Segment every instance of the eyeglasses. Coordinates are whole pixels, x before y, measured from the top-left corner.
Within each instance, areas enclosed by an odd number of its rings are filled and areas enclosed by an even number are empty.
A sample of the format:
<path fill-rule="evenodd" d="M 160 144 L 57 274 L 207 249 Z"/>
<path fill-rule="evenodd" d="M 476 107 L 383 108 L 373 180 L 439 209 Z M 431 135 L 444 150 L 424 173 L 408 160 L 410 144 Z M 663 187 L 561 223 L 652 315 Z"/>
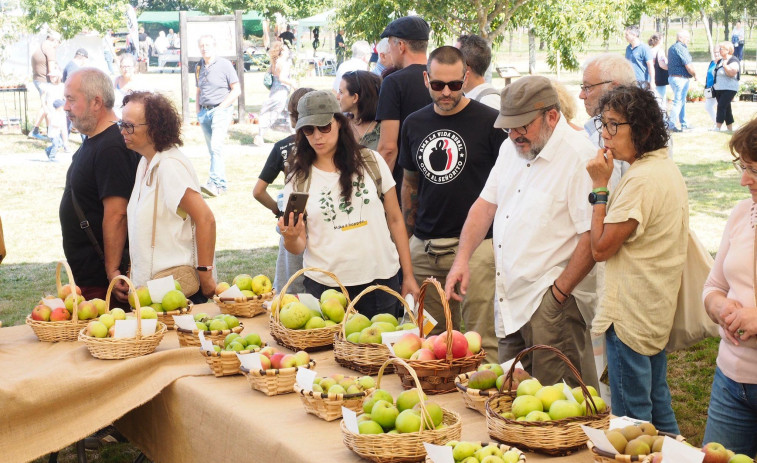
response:
<path fill-rule="evenodd" d="M 580 87 L 581 91 L 582 91 L 586 94 L 588 94 L 592 88 L 601 85 L 607 84 L 613 82 L 611 81 L 604 81 L 598 83 L 589 85 L 581 84 Z"/>
<path fill-rule="evenodd" d="M 361 95 L 362 95 L 360 81 L 359 75 L 358 71 L 354 70 L 356 71 L 351 71 L 344 74 L 343 77 L 351 76 L 354 75 L 355 80 L 357 84 L 357 90 L 356 94 Z M 349 87 L 347 90 L 348 90 L 349 93 Z"/>
<path fill-rule="evenodd" d="M 304 126 L 301 128 L 305 136 L 312 136 L 317 128 L 319 132 L 324 134 L 331 133 L 333 120 L 326 125 L 322 126 L 314 126 L 312 125 Z"/>
<path fill-rule="evenodd" d="M 512 131 L 519 135 L 523 136 L 527 134 L 529 127 L 539 118 L 544 116 L 545 112 L 543 112 L 533 120 L 527 124 L 519 128 L 503 128 L 502 130 L 509 135 Z"/>
<path fill-rule="evenodd" d="M 606 128 L 610 136 L 615 136 L 617 133 L 618 127 L 622 125 L 630 125 L 630 122 L 616 122 L 612 121 L 608 122 L 604 122 L 599 118 L 594 119 L 594 125 L 598 132 L 601 132 L 603 128 Z"/>
<path fill-rule="evenodd" d="M 433 81 L 429 80 L 429 85 L 432 90 L 438 92 L 444 90 L 445 86 L 449 87 L 450 91 L 459 91 L 463 88 L 464 80 L 458 80 L 447 82 L 436 80 Z"/>
<path fill-rule="evenodd" d="M 732 163 L 736 170 L 741 174 L 745 172 L 754 179 L 757 179 L 757 169 L 750 166 L 746 166 L 741 158 L 733 160 Z"/>
<path fill-rule="evenodd" d="M 133 134 L 136 126 L 145 126 L 149 125 L 145 123 L 135 124 L 130 123 L 122 120 L 117 120 L 119 121 L 111 121 L 114 123 L 118 126 L 120 132 L 121 131 L 126 131 L 127 134 Z"/>

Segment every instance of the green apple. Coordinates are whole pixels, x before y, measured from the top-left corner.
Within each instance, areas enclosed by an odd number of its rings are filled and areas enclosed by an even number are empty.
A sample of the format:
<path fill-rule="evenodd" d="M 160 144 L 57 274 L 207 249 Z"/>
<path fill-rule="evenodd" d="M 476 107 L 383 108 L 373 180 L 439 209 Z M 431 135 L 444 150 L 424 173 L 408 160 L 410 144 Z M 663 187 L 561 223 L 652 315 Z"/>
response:
<path fill-rule="evenodd" d="M 84 301 L 78 304 L 78 318 L 81 320 L 88 320 L 97 318 L 98 314 L 97 309 L 94 304 L 89 301 Z"/>
<path fill-rule="evenodd" d="M 296 362 L 296 366 L 304 366 L 310 363 L 310 355 L 305 351 L 297 351 L 294 355 Z"/>
<path fill-rule="evenodd" d="M 74 298 L 75 297 L 71 294 L 70 294 L 65 298 L 64 303 L 65 307 L 69 312 L 73 312 Z M 84 297 L 80 295 L 76 295 L 76 300 L 77 304 L 80 304 L 85 301 Z"/>
<path fill-rule="evenodd" d="M 528 395 L 534 396 L 538 390 L 542 387 L 541 383 L 535 378 L 523 380 L 518 386 L 517 391 L 517 396 Z"/>
<path fill-rule="evenodd" d="M 497 378 L 496 374 L 493 370 L 489 370 L 485 369 L 483 370 L 477 371 L 471 374 L 468 383 L 468 388 L 483 390 L 495 387 Z"/>
<path fill-rule="evenodd" d="M 143 319 L 157 319 L 157 314 L 155 310 L 151 307 L 148 305 L 149 306 L 144 306 L 140 308 L 140 318 Z"/>
<path fill-rule="evenodd" d="M 224 339 L 224 347 L 228 346 L 231 342 L 240 337 L 241 336 L 237 333 L 229 333 Z"/>
<path fill-rule="evenodd" d="M 399 410 L 402 411 L 412 409 L 421 399 L 426 400 L 425 394 L 419 394 L 419 390 L 416 388 L 414 388 L 404 391 L 398 395 L 396 403 Z"/>
<path fill-rule="evenodd" d="M 381 434 L 384 432 L 380 424 L 379 424 L 374 421 L 370 420 L 366 420 L 358 423 L 359 434 Z"/>
<path fill-rule="evenodd" d="M 320 306 L 322 312 L 328 319 L 333 321 L 336 323 L 340 323 L 344 318 L 345 314 L 345 310 L 338 298 L 332 297 L 322 302 Z"/>
<path fill-rule="evenodd" d="M 335 384 L 329 388 L 327 392 L 329 393 L 327 394 L 340 394 L 345 395 L 346 391 L 342 386 L 338 384 Z"/>
<path fill-rule="evenodd" d="M 516 450 L 509 450 L 503 454 L 502 457 L 504 463 L 518 463 L 520 460 L 520 455 L 518 451 Z"/>
<path fill-rule="evenodd" d="M 224 315 L 222 318 L 227 324 L 229 328 L 230 329 L 234 328 L 240 325 L 239 321 L 235 316 L 231 315 Z"/>
<path fill-rule="evenodd" d="M 226 348 L 226 350 L 238 352 L 240 352 L 246 349 L 246 347 L 236 339 L 230 343 Z"/>
<path fill-rule="evenodd" d="M 512 413 L 517 417 L 523 417 L 532 411 L 543 411 L 543 405 L 540 399 L 530 395 L 523 395 L 515 398 L 512 404 Z"/>
<path fill-rule="evenodd" d="M 476 451 L 474 455 L 479 461 L 483 461 L 486 457 L 491 456 L 501 457 L 502 453 L 501 449 L 495 444 L 490 444 Z"/>
<path fill-rule="evenodd" d="M 537 421 L 541 422 L 545 421 L 549 421 L 552 419 L 548 413 L 541 411 L 536 411 L 536 410 L 529 413 L 525 416 L 525 421 Z"/>
<path fill-rule="evenodd" d="M 580 387 L 576 387 L 571 390 L 573 396 L 578 403 L 582 403 L 585 399 L 582 391 Z M 596 390 L 593 386 L 588 385 L 587 388 L 591 396 L 598 397 L 599 395 Z"/>
<path fill-rule="evenodd" d="M 384 322 L 378 321 L 380 322 L 376 322 L 372 323 L 371 328 L 375 328 L 381 332 L 381 333 L 386 332 L 393 332 L 396 330 L 396 326 L 388 322 Z"/>
<path fill-rule="evenodd" d="M 215 294 L 218 295 L 222 294 L 224 292 L 230 288 L 230 285 L 226 282 L 222 282 L 218 283 L 215 289 Z M 180 288 L 175 288 L 178 289 Z"/>
<path fill-rule="evenodd" d="M 102 315 L 106 313 L 108 308 L 104 300 L 99 298 L 96 298 L 89 300 L 95 305 L 96 309 L 97 307 L 98 315 Z"/>
<path fill-rule="evenodd" d="M 417 325 L 413 323 L 409 322 L 399 325 L 396 330 L 397 331 L 411 330 L 417 328 Z"/>
<path fill-rule="evenodd" d="M 378 400 L 371 409 L 371 413 L 372 420 L 380 424 L 384 431 L 392 430 L 395 426 L 395 421 L 399 414 L 397 407 L 385 400 Z"/>
<path fill-rule="evenodd" d="M 354 384 L 348 387 L 346 391 L 347 394 L 358 394 L 362 392 L 362 391 L 358 385 Z"/>
<path fill-rule="evenodd" d="M 370 376 L 364 376 L 357 379 L 357 383 L 360 388 L 364 391 L 375 387 L 376 385 L 375 380 Z"/>
<path fill-rule="evenodd" d="M 208 327 L 205 323 L 201 322 L 195 322 L 196 326 L 199 331 L 209 331 Z"/>
<path fill-rule="evenodd" d="M 255 299 L 256 297 L 255 293 L 253 291 L 249 290 L 242 290 L 240 291 L 245 298 L 250 299 Z"/>
<path fill-rule="evenodd" d="M 497 376 L 498 377 L 504 375 L 505 373 L 501 365 L 496 363 L 486 363 L 488 364 L 483 364 L 478 367 L 477 371 L 490 370 L 494 371 L 494 372 Z"/>
<path fill-rule="evenodd" d="M 460 461 L 460 463 L 480 463 L 478 459 L 474 456 L 472 456 L 465 458 L 466 459 Z M 455 460 L 456 462 L 458 461 L 456 460 Z"/>
<path fill-rule="evenodd" d="M 144 286 L 141 286 L 136 289 L 136 295 L 138 298 L 140 306 L 144 307 L 149 306 L 152 302 L 149 292 L 148 288 Z M 134 292 L 130 292 L 128 299 L 131 307 L 136 307 L 134 297 Z"/>
<path fill-rule="evenodd" d="M 97 338 L 104 338 L 107 336 L 109 328 L 103 323 L 99 321 L 94 320 L 89 323 L 87 327 L 88 331 L 88 335 Z"/>
<path fill-rule="evenodd" d="M 381 332 L 375 327 L 371 326 L 362 330 L 358 342 L 360 343 L 364 343 L 381 344 L 382 339 L 381 336 Z"/>
<path fill-rule="evenodd" d="M 337 323 L 332 320 L 325 320 L 324 322 L 324 326 L 327 327 L 333 326 L 337 324 Z"/>
<path fill-rule="evenodd" d="M 236 285 L 240 291 L 252 291 L 252 277 L 248 274 L 241 274 L 236 276 L 233 280 L 232 285 Z"/>
<path fill-rule="evenodd" d="M 324 391 L 320 385 L 318 384 L 313 384 L 312 387 L 312 391 L 315 393 L 323 393 Z"/>
<path fill-rule="evenodd" d="M 323 328 L 327 325 L 325 325 L 325 321 L 320 317 L 315 316 L 311 318 L 310 318 L 305 325 L 304 329 L 308 330 L 315 329 Z"/>
<path fill-rule="evenodd" d="M 267 276 L 261 274 L 254 277 L 251 283 L 251 288 L 254 293 L 258 295 L 265 294 L 271 292 L 272 288 L 272 284 L 270 280 Z"/>
<path fill-rule="evenodd" d="M 347 306 L 347 300 L 345 295 L 341 292 L 335 289 L 328 289 L 322 293 L 320 299 L 320 303 L 322 303 L 326 300 L 330 298 L 334 298 L 338 299 L 342 306 L 345 310 Z"/>
<path fill-rule="evenodd" d="M 357 343 L 356 344 L 360 342 L 359 340 L 361 335 L 361 332 L 354 332 L 356 333 L 352 333 L 346 337 L 346 340 L 353 343 Z"/>
<path fill-rule="evenodd" d="M 365 421 L 369 421 L 373 419 L 369 413 L 364 413 L 362 414 L 357 416 L 357 422 L 359 423 Z"/>
<path fill-rule="evenodd" d="M 261 337 L 257 334 L 255 333 L 251 333 L 244 337 L 247 342 L 247 345 L 253 345 L 262 346 L 262 341 Z"/>
<path fill-rule="evenodd" d="M 222 350 L 221 346 L 217 345 L 213 345 L 213 348 L 214 352 L 218 352 L 222 351 Z"/>
<path fill-rule="evenodd" d="M 551 405 L 549 409 L 549 416 L 554 420 L 558 420 L 572 417 L 583 416 L 583 411 L 580 405 L 575 402 L 566 400 L 556 400 Z"/>
<path fill-rule="evenodd" d="M 164 311 L 161 303 L 155 303 L 155 302 L 150 305 L 156 312 L 165 312 L 165 309 Z"/>
<path fill-rule="evenodd" d="M 211 331 L 218 331 L 229 330 L 228 325 L 226 321 L 221 319 L 214 319 L 209 322 L 208 329 Z"/>
<path fill-rule="evenodd" d="M 607 407 L 605 401 L 601 397 L 595 396 L 592 399 L 596 408 L 598 413 L 604 413 Z M 581 403 L 582 411 L 584 416 L 591 415 L 593 414 L 593 409 L 587 400 Z"/>
<path fill-rule="evenodd" d="M 209 318 L 209 315 L 206 313 L 196 313 L 198 314 L 194 314 L 194 319 L 197 323 L 197 321 L 201 321 Z"/>
<path fill-rule="evenodd" d="M 387 322 L 392 324 L 396 328 L 399 324 L 397 318 L 390 314 L 386 313 L 380 313 L 375 315 L 371 319 L 371 323 L 382 322 Z"/>
<path fill-rule="evenodd" d="M 411 409 L 407 409 L 400 412 L 395 421 L 395 428 L 400 434 L 405 433 L 417 432 L 421 430 L 422 425 L 419 413 Z"/>
<path fill-rule="evenodd" d="M 443 410 L 436 402 L 426 401 L 424 404 L 429 415 L 432 421 L 435 428 L 442 424 L 443 418 Z M 419 401 L 412 409 L 416 411 L 421 415 L 421 404 Z M 424 421 L 424 429 L 431 429 L 429 425 Z"/>
<path fill-rule="evenodd" d="M 394 399 L 392 395 L 387 391 L 383 389 L 377 389 L 366 397 L 363 402 L 363 411 L 366 413 L 370 413 L 372 409 L 376 402 L 380 400 L 384 400 L 390 403 L 394 403 Z"/>
<path fill-rule="evenodd" d="M 503 459 L 499 456 L 495 455 L 490 455 L 485 457 L 480 460 L 480 463 L 503 463 Z"/>
<path fill-rule="evenodd" d="M 728 461 L 728 463 L 753 463 L 754 461 L 752 458 L 746 455 L 742 454 L 734 454 Z"/>
<path fill-rule="evenodd" d="M 187 306 L 187 302 L 186 298 L 182 292 L 177 290 L 171 290 L 166 293 L 163 298 L 161 302 L 164 311 L 173 311 Z"/>
<path fill-rule="evenodd" d="M 106 313 L 99 316 L 98 321 L 102 322 L 109 330 L 115 324 L 115 320 L 114 316 L 110 313 Z"/>
<path fill-rule="evenodd" d="M 286 294 L 283 298 L 283 302 L 280 302 L 282 299 L 280 295 L 273 298 L 271 302 L 271 313 L 273 314 L 277 312 L 281 307 L 285 306 L 291 302 L 298 302 L 298 298 L 295 296 L 290 294 Z"/>
<path fill-rule="evenodd" d="M 453 448 L 453 459 L 456 461 L 461 461 L 465 459 L 474 455 L 476 451 L 480 449 L 481 447 L 480 443 L 477 443 L 464 441 L 456 444 Z"/>
<path fill-rule="evenodd" d="M 115 321 L 116 320 L 125 320 L 125 313 L 123 309 L 119 308 L 115 308 L 110 311 L 110 315 L 112 315 Z"/>
<path fill-rule="evenodd" d="M 332 378 L 325 378 L 320 381 L 320 386 L 322 387 L 324 391 L 328 391 L 332 386 L 337 384 L 336 380 Z"/>
<path fill-rule="evenodd" d="M 565 400 L 566 398 L 565 394 L 564 394 L 562 385 L 555 385 L 551 386 L 545 386 L 540 389 L 536 392 L 535 397 L 539 398 L 542 401 L 544 410 L 549 410 L 552 403 L 558 400 Z"/>
<path fill-rule="evenodd" d="M 371 322 L 365 315 L 357 313 L 349 317 L 345 323 L 345 335 L 348 336 L 353 333 L 358 333 L 362 331 L 362 330 L 371 326 Z"/>
<path fill-rule="evenodd" d="M 305 305 L 299 302 L 291 302 L 282 308 L 280 312 L 280 321 L 285 328 L 292 329 L 298 329 L 303 328 L 311 317 L 311 312 Z"/>

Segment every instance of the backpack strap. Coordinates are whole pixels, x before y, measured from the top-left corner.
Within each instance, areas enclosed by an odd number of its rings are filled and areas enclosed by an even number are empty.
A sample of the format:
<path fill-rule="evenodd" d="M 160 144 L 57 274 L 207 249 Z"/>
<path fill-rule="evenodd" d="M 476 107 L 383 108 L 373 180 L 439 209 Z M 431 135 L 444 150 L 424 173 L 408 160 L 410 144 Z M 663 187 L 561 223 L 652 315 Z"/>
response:
<path fill-rule="evenodd" d="M 382 187 L 382 179 L 379 166 L 373 151 L 364 147 L 360 152 L 362 156 L 363 162 L 370 177 L 373 181 L 376 187 L 379 198 L 383 203 L 384 200 L 384 195 Z"/>
<path fill-rule="evenodd" d="M 497 94 L 498 96 L 501 92 L 495 88 L 491 87 L 493 88 L 487 88 L 483 90 L 474 98 L 472 98 L 476 101 L 480 102 L 481 99 L 489 95 Z"/>
<path fill-rule="evenodd" d="M 299 176 L 293 177 L 293 192 L 297 192 L 300 193 L 305 192 L 305 193 L 309 192 L 311 181 L 311 177 L 309 174 L 306 179 Z"/>

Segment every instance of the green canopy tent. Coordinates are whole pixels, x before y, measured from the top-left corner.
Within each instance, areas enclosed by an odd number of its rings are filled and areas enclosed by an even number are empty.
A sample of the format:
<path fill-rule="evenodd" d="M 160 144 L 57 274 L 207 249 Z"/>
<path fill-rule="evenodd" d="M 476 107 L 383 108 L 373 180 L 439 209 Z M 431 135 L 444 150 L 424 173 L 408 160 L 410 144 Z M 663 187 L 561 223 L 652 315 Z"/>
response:
<path fill-rule="evenodd" d="M 179 31 L 179 11 L 146 11 L 138 16 L 138 23 L 145 28 L 146 33 L 151 37 L 155 38 L 160 30 L 168 31 L 169 28 L 177 32 Z M 242 15 L 244 34 L 246 38 L 248 35 L 263 36 L 263 18 L 258 12 L 250 11 Z M 206 16 L 204 13 L 197 11 L 187 11 L 187 16 Z"/>

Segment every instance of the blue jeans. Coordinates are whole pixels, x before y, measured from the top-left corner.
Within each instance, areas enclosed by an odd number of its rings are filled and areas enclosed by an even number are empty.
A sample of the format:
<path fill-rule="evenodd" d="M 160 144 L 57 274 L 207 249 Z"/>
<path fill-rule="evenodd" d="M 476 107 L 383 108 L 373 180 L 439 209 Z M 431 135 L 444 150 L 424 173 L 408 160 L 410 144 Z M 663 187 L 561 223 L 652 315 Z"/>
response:
<path fill-rule="evenodd" d="M 615 333 L 614 326 L 610 326 L 605 334 L 606 338 L 607 360 L 611 393 L 612 413 L 618 416 L 627 416 L 652 422 L 658 430 L 678 434 L 679 430 L 671 404 L 671 396 L 666 379 L 667 371 L 667 356 L 664 350 L 657 354 L 650 356 L 643 355 L 636 352 L 622 342 Z"/>
<path fill-rule="evenodd" d="M 706 428 L 703 441 L 703 445 L 709 442 L 718 442 L 736 453 L 741 453 L 752 457 L 757 454 L 757 384 L 748 384 L 735 382 L 723 374 L 717 367 L 713 381 Z"/>
<path fill-rule="evenodd" d="M 226 189 L 225 164 L 223 158 L 223 150 L 226 137 L 233 115 L 233 106 L 222 108 L 217 107 L 209 110 L 202 108 L 198 114 L 198 121 L 202 128 L 211 159 L 209 177 L 211 182 L 215 184 L 218 188 Z"/>
<path fill-rule="evenodd" d="M 676 121 L 680 122 L 682 129 L 688 126 L 685 117 L 685 104 L 690 82 L 689 78 L 683 77 L 679 77 L 669 76 L 669 83 L 674 94 L 674 97 L 670 117 L 672 125 L 676 123 Z"/>
<path fill-rule="evenodd" d="M 663 109 L 665 109 L 667 105 L 666 93 L 667 89 L 667 85 L 662 85 L 664 86 L 655 86 L 656 91 L 660 97 L 662 101 L 662 105 Z"/>
<path fill-rule="evenodd" d="M 63 142 L 61 134 L 58 135 L 51 138 L 51 145 L 46 148 L 45 150 L 48 158 L 55 158 L 58 151 L 63 147 Z"/>

